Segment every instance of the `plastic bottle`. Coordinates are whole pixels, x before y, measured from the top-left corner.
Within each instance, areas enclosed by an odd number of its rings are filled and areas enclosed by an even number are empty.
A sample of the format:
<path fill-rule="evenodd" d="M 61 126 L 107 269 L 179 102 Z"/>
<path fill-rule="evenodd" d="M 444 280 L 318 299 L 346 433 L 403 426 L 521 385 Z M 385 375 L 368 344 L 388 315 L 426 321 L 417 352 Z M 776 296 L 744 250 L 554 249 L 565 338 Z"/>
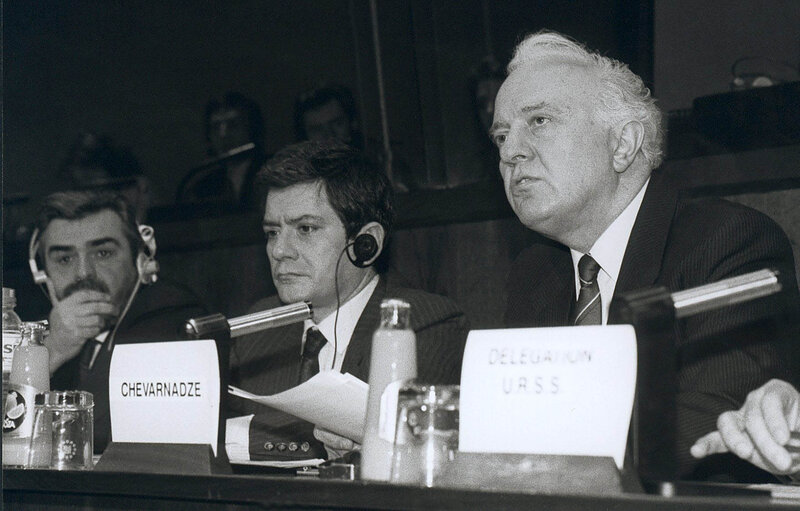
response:
<path fill-rule="evenodd" d="M 2 310 L 3 314 L 2 318 L 3 338 L 3 386 L 6 387 L 11 370 L 14 351 L 17 345 L 21 342 L 22 334 L 21 330 L 22 322 L 14 309 L 16 305 L 15 289 L 2 287 Z"/>
<path fill-rule="evenodd" d="M 50 390 L 49 369 L 49 353 L 43 342 L 45 327 L 38 323 L 22 323 L 22 341 L 15 349 L 10 377 L 5 392 L 3 431 L 3 466 L 24 466 L 28 460 L 28 451 L 34 416 L 35 394 Z"/>
<path fill-rule="evenodd" d="M 416 344 L 416 337 L 410 326 L 410 306 L 407 302 L 396 299 L 384 299 L 381 305 L 381 318 L 380 325 L 373 335 L 369 376 L 369 387 L 366 424 L 361 454 L 361 479 L 388 481 L 390 477 L 393 452 L 394 420 L 396 409 L 397 395 L 383 397 L 387 386 L 395 382 L 399 382 L 417 377 Z M 382 399 L 390 408 L 394 404 L 395 410 L 384 410 L 383 418 L 381 407 Z"/>

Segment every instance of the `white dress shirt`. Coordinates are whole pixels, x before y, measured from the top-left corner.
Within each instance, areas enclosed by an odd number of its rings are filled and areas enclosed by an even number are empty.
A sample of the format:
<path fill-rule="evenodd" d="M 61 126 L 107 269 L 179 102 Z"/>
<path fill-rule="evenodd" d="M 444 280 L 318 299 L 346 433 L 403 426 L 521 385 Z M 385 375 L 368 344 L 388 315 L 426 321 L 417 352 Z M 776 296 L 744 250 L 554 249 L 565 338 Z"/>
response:
<path fill-rule="evenodd" d="M 320 371 L 332 370 L 341 371 L 342 364 L 354 330 L 363 312 L 379 281 L 379 276 L 375 275 L 371 281 L 357 294 L 338 308 L 338 320 L 335 312 L 322 319 L 318 324 L 310 320 L 305 320 L 302 347 L 305 343 L 305 332 L 311 327 L 316 326 L 328 342 L 323 347 L 318 355 Z M 334 344 L 336 344 L 336 354 L 334 366 Z M 336 326 L 336 336 L 334 336 L 334 326 Z"/>
<path fill-rule="evenodd" d="M 610 305 L 615 289 L 628 241 L 645 193 L 649 183 L 649 178 L 636 196 L 623 211 L 608 227 L 595 242 L 588 254 L 601 266 L 597 279 L 600 291 L 602 311 L 602 325 L 607 324 Z M 580 284 L 578 276 L 578 262 L 584 254 L 570 248 L 573 266 L 576 290 L 576 297 L 580 292 Z"/>

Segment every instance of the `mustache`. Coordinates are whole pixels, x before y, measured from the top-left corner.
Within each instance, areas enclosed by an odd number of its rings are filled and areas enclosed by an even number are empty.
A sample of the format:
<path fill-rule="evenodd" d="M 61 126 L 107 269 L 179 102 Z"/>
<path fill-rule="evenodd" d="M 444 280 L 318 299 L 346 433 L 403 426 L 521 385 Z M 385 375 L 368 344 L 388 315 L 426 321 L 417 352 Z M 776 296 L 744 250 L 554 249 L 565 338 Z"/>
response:
<path fill-rule="evenodd" d="M 106 283 L 95 277 L 91 276 L 86 278 L 77 280 L 69 285 L 63 290 L 62 295 L 59 299 L 62 300 L 81 290 L 91 290 L 110 294 L 110 291 Z"/>

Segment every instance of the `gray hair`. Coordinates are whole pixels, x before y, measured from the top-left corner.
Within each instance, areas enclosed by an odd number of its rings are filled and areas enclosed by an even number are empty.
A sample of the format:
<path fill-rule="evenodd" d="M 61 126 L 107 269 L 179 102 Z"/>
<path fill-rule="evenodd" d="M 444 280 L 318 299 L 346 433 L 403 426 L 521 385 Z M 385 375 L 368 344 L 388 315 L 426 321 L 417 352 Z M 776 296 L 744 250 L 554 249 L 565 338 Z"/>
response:
<path fill-rule="evenodd" d="M 644 129 L 644 139 L 642 145 L 642 153 L 651 169 L 658 167 L 663 160 L 664 132 L 662 114 L 650 92 L 639 76 L 633 73 L 626 64 L 588 49 L 583 45 L 564 35 L 548 30 L 543 30 L 529 35 L 515 48 L 513 57 L 506 68 L 509 74 L 525 63 L 537 58 L 546 57 L 553 57 L 583 65 L 597 72 L 601 89 L 599 96 L 602 105 L 598 110 L 601 120 L 611 126 L 630 120 L 635 120 L 641 123 Z"/>

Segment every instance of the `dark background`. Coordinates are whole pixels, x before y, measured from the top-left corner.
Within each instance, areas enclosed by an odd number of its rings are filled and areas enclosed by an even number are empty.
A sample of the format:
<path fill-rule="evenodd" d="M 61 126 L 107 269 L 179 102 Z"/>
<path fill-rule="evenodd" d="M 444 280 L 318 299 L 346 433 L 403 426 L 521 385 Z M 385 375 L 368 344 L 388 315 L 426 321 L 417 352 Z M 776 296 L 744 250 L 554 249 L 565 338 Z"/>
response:
<path fill-rule="evenodd" d="M 189 1 L 34 1 L 4 1 L 4 162 L 6 195 L 25 193 L 35 198 L 58 188 L 57 167 L 80 130 L 99 131 L 132 150 L 155 185 L 157 203 L 170 203 L 180 178 L 205 157 L 202 114 L 206 100 L 230 90 L 239 90 L 260 103 L 266 122 L 266 149 L 271 153 L 293 141 L 292 106 L 295 96 L 324 80 L 342 83 L 355 91 L 368 146 L 378 151 L 382 143 L 370 5 L 367 0 L 242 0 L 227 2 Z M 574 1 L 433 1 L 393 0 L 377 2 L 377 17 L 391 139 L 396 156 L 408 163 L 419 182 L 451 186 L 495 176 L 493 161 L 480 153 L 490 150 L 476 121 L 467 80 L 474 66 L 491 51 L 504 66 L 520 36 L 543 27 L 560 30 L 625 61 L 650 81 L 652 73 L 652 8 L 649 1 L 588 0 Z"/>
<path fill-rule="evenodd" d="M 84 129 L 98 132 L 131 149 L 153 184 L 161 214 L 151 216 L 157 233 L 162 274 L 186 283 L 215 310 L 237 315 L 272 290 L 259 221 L 256 214 L 222 215 L 204 219 L 171 214 L 170 205 L 181 177 L 206 158 L 202 113 L 207 99 L 235 89 L 258 101 L 266 120 L 266 149 L 271 153 L 293 141 L 292 110 L 295 96 L 327 79 L 351 87 L 357 99 L 368 151 L 380 151 L 382 140 L 372 23 L 369 0 L 107 1 L 4 1 L 3 6 L 3 94 L 2 141 L 4 241 L 3 282 L 19 291 L 21 316 L 27 320 L 47 312 L 48 304 L 32 284 L 27 266 L 26 231 L 6 228 L 28 222 L 39 198 L 64 186 L 57 170 L 74 138 Z M 525 34 L 546 27 L 567 33 L 590 47 L 627 62 L 650 85 L 663 110 L 670 112 L 670 142 L 664 171 L 677 175 L 687 189 L 727 196 L 767 212 L 782 225 L 800 254 L 800 136 L 778 144 L 768 144 L 780 126 L 768 126 L 758 112 L 743 119 L 749 128 L 763 134 L 767 144 L 726 146 L 692 128 L 695 98 L 731 91 L 731 65 L 742 56 L 756 56 L 751 72 L 777 72 L 771 61 L 788 63 L 779 79 L 797 81 L 800 62 L 800 1 L 705 0 L 382 0 L 375 2 L 391 144 L 395 154 L 428 189 L 398 196 L 399 216 L 391 252 L 395 267 L 412 285 L 456 299 L 476 327 L 497 327 L 504 309 L 506 272 L 530 235 L 513 216 L 498 184 L 496 154 L 478 124 L 468 83 L 473 69 L 488 53 L 505 65 L 516 42 Z M 725 124 L 725 133 L 736 135 L 736 127 Z"/>

